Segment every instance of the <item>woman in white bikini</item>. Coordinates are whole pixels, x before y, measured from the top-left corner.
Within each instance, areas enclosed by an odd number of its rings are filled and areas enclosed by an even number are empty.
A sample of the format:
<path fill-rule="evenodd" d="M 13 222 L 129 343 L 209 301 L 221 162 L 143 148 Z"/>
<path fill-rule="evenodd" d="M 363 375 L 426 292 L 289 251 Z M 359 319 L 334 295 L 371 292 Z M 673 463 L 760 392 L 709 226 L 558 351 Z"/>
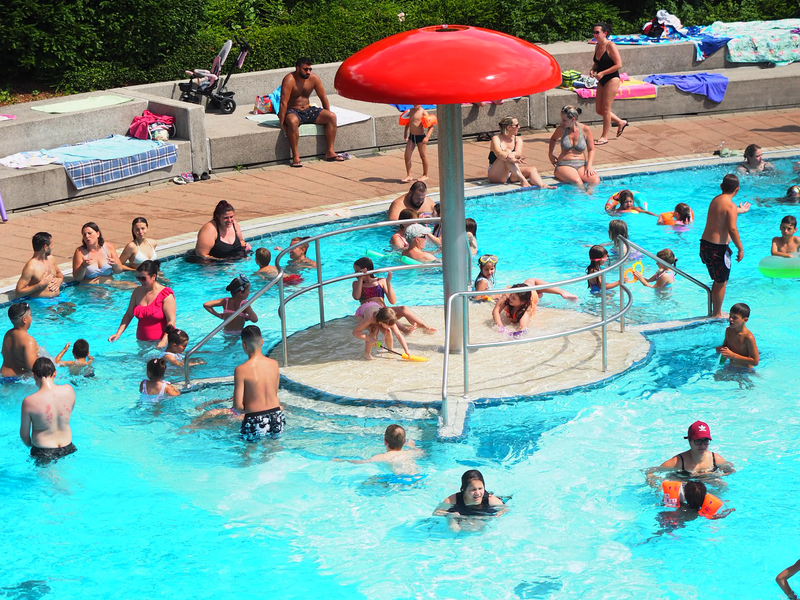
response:
<path fill-rule="evenodd" d="M 157 255 L 156 248 L 158 241 L 147 237 L 148 229 L 148 221 L 143 217 L 136 217 L 132 223 L 132 232 L 133 240 L 126 245 L 120 257 L 120 262 L 124 270 L 135 271 L 139 265 L 147 260 L 157 260 Z"/>

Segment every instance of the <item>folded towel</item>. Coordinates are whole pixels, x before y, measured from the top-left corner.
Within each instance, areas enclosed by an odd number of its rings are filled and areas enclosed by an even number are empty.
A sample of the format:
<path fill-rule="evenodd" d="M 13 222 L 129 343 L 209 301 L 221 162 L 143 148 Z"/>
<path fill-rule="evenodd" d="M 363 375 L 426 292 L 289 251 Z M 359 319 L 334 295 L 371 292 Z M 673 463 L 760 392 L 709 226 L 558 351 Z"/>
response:
<path fill-rule="evenodd" d="M 637 79 L 629 79 L 620 83 L 619 89 L 616 94 L 615 99 L 619 100 L 626 99 L 648 99 L 656 97 L 656 86 Z M 596 97 L 597 90 L 594 88 L 589 88 L 577 89 L 573 90 L 581 97 L 586 99 Z"/>

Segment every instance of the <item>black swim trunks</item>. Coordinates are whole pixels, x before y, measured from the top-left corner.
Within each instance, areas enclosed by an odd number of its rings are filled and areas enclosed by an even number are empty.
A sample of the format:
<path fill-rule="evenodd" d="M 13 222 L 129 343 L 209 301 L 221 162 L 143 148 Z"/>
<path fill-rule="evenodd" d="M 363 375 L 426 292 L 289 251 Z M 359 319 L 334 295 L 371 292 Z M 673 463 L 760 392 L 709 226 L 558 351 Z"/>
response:
<path fill-rule="evenodd" d="M 408 138 L 412 141 L 413 145 L 418 145 L 425 140 L 425 134 L 410 134 Z"/>
<path fill-rule="evenodd" d="M 322 110 L 322 108 L 312 106 L 303 110 L 299 110 L 291 108 L 287 110 L 287 114 L 292 113 L 298 117 L 300 125 L 307 124 L 315 124 L 318 117 Z"/>
<path fill-rule="evenodd" d="M 285 426 L 285 415 L 280 406 L 269 410 L 245 414 L 243 420 L 240 431 L 243 440 L 253 442 L 269 435 L 276 435 L 282 432 Z"/>
<path fill-rule="evenodd" d="M 33 457 L 37 466 L 44 466 L 59 459 L 67 456 L 77 451 L 77 449 L 72 442 L 67 445 L 62 447 L 52 448 L 47 448 L 31 447 L 30 455 Z"/>
<path fill-rule="evenodd" d="M 701 239 L 700 244 L 700 256 L 702 261 L 707 267 L 710 277 L 717 283 L 724 283 L 728 281 L 730 273 L 732 252 L 728 245 L 716 244 Z"/>

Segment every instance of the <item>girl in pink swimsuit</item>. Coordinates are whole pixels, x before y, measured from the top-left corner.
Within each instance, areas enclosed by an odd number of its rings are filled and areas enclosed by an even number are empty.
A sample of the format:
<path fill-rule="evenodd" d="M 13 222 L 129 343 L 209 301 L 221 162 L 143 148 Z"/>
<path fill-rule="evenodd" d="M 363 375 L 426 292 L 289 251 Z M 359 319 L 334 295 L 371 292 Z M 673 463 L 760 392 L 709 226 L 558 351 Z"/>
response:
<path fill-rule="evenodd" d="M 134 316 L 138 319 L 137 334 L 137 339 L 141 341 L 158 341 L 158 347 L 165 347 L 167 342 L 166 326 L 175 325 L 176 317 L 176 304 L 173 290 L 160 284 L 156 280 L 159 271 L 160 261 L 156 260 L 147 260 L 137 267 L 136 278 L 141 285 L 133 291 L 129 304 L 116 333 L 109 337 L 110 342 L 116 341 L 126 329 Z"/>
<path fill-rule="evenodd" d="M 227 320 L 248 298 L 251 289 L 249 279 L 243 275 L 239 275 L 227 286 L 226 290 L 230 292 L 232 297 L 208 301 L 203 305 L 206 310 L 215 316 L 223 320 Z M 254 323 L 259 320 L 252 306 L 248 306 L 243 312 L 225 326 L 223 333 L 230 335 L 240 335 L 244 326 L 247 321 Z M 216 307 L 222 307 L 222 313 L 215 311 Z"/>

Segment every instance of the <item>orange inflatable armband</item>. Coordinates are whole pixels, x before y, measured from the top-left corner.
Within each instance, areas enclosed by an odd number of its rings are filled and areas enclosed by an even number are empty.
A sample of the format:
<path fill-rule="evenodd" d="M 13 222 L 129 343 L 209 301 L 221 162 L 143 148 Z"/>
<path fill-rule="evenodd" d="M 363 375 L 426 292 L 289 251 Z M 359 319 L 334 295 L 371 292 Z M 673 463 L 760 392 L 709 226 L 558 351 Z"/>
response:
<path fill-rule="evenodd" d="M 722 507 L 723 503 L 719 498 L 707 493 L 702 506 L 698 514 L 703 517 L 711 519 L 719 510 Z"/>
<path fill-rule="evenodd" d="M 680 482 L 670 481 L 662 481 L 663 499 L 664 505 L 669 507 L 676 508 L 680 507 L 680 494 L 682 485 Z"/>
<path fill-rule="evenodd" d="M 426 114 L 423 118 L 421 124 L 423 128 L 429 128 L 437 124 L 437 119 L 435 115 Z M 411 109 L 405 111 L 400 115 L 399 120 L 399 125 L 404 126 L 408 125 L 410 122 L 409 113 Z"/>
<path fill-rule="evenodd" d="M 665 212 L 660 214 L 660 219 L 662 224 L 671 226 L 676 224 L 674 217 L 674 211 Z M 690 207 L 691 218 L 690 222 L 694 222 L 694 214 L 692 209 Z"/>

